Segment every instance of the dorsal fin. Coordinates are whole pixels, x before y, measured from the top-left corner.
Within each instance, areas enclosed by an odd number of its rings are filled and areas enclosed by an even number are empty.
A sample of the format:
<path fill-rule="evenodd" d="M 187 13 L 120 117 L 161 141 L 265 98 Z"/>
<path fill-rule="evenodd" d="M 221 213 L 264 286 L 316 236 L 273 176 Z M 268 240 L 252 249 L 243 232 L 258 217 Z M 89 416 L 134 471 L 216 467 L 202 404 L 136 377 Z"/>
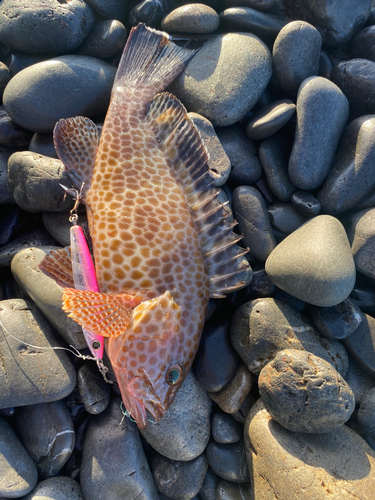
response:
<path fill-rule="evenodd" d="M 241 258 L 248 251 L 236 245 L 243 237 L 233 233 L 232 229 L 236 224 L 228 221 L 223 210 L 224 205 L 217 202 L 218 191 L 213 188 L 213 182 L 208 175 L 208 155 L 200 137 L 199 133 L 180 101 L 171 94 L 166 92 L 157 95 L 149 102 L 147 114 L 147 118 L 159 144 L 165 153 L 167 160 L 176 180 L 182 188 L 191 211 L 198 231 L 202 252 L 204 254 L 210 282 L 210 292 L 212 297 L 223 297 L 223 295 L 241 288 L 246 284 L 238 277 L 245 269 L 249 269 L 249 265 L 246 260 Z"/>
<path fill-rule="evenodd" d="M 78 116 L 77 117 L 59 120 L 55 127 L 53 136 L 55 148 L 58 156 L 64 165 L 74 186 L 79 190 L 84 182 L 84 192 L 86 192 L 90 187 L 98 145 L 98 133 L 96 125 L 89 118 Z"/>

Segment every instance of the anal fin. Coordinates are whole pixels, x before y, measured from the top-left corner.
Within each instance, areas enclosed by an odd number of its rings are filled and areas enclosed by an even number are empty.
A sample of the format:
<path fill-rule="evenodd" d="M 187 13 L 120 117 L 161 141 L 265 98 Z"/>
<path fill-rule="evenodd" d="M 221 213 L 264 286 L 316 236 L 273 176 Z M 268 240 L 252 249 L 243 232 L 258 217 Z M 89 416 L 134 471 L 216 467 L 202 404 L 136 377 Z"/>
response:
<path fill-rule="evenodd" d="M 72 270 L 71 256 L 70 247 L 66 247 L 61 249 L 53 250 L 48 254 L 47 254 L 39 265 L 39 269 L 48 276 L 54 279 L 59 286 L 64 287 L 74 287 L 74 282 Z"/>
<path fill-rule="evenodd" d="M 91 184 L 92 177 L 96 155 L 98 147 L 98 133 L 96 125 L 89 118 L 78 116 L 77 117 L 59 120 L 56 125 L 53 133 L 55 149 L 59 158 L 63 163 L 75 188 L 79 190 L 84 182 L 85 183 L 83 193 L 87 192 Z"/>
<path fill-rule="evenodd" d="M 251 278 L 250 266 L 244 254 L 248 251 L 237 244 L 243 238 L 232 231 L 234 224 L 226 216 L 224 209 L 225 203 L 220 203 L 217 198 L 219 192 L 214 189 L 212 179 L 206 174 L 208 170 L 208 155 L 198 131 L 180 101 L 171 94 L 166 92 L 156 95 L 149 103 L 147 113 L 147 119 L 164 154 L 172 171 L 184 194 L 196 226 L 210 281 L 210 293 L 212 298 L 224 297 L 226 293 L 240 289 L 247 285 Z"/>

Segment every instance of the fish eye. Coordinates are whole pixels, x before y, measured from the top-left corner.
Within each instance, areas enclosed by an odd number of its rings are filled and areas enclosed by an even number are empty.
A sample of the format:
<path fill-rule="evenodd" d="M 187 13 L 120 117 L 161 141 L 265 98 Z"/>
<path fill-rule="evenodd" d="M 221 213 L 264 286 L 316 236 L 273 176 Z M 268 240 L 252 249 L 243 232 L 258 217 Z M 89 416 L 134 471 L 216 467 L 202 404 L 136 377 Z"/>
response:
<path fill-rule="evenodd" d="M 98 350 L 101 346 L 101 343 L 98 341 L 93 341 L 91 345 L 94 350 Z"/>
<path fill-rule="evenodd" d="M 183 374 L 181 366 L 179 364 L 175 364 L 170 367 L 167 372 L 166 377 L 167 383 L 171 386 L 173 386 L 177 384 L 181 381 Z"/>

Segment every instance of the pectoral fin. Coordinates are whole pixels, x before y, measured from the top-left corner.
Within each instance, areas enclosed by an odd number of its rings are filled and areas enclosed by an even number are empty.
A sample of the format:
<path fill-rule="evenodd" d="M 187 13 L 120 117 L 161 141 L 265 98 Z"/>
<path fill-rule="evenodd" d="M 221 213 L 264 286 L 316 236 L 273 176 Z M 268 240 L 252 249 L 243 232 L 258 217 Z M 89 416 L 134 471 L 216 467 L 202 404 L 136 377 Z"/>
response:
<path fill-rule="evenodd" d="M 64 287 L 74 287 L 74 282 L 73 278 L 70 247 L 66 247 L 61 249 L 53 250 L 48 254 L 47 254 L 39 265 L 39 269 L 48 276 L 54 279 L 59 286 Z"/>
<path fill-rule="evenodd" d="M 104 294 L 97 292 L 93 292 L 68 288 L 64 291 L 63 298 L 63 311 L 68 312 L 70 317 L 84 328 L 96 334 L 106 337 L 117 337 L 125 331 L 132 317 L 132 310 L 139 305 L 142 300 L 140 296 L 136 296 L 125 294 Z"/>

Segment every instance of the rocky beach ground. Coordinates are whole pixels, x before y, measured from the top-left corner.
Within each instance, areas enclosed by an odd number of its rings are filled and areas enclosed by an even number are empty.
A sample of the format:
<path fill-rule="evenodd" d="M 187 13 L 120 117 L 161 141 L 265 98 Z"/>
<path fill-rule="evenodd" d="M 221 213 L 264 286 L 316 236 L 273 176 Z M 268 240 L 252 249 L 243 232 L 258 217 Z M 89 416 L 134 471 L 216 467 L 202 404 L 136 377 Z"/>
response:
<path fill-rule="evenodd" d="M 370 0 L 207 0 L 207 4 L 183 4 L 173 0 L 145 0 L 138 4 L 120 0 L 2 0 L 0 7 L 0 235 L 0 499 L 51 500 L 294 500 L 374 500 L 375 492 L 375 9 Z M 162 421 L 142 431 L 125 414 L 116 384 L 106 384 L 93 361 L 83 360 L 66 351 L 49 348 L 71 346 L 89 356 L 82 331 L 61 309 L 62 288 L 37 268 L 50 249 L 69 245 L 69 212 L 73 204 L 58 185 L 70 183 L 53 146 L 52 131 L 59 118 L 81 115 L 91 117 L 100 129 L 106 113 L 116 68 L 130 29 L 141 22 L 180 38 L 206 38 L 206 43 L 168 90 L 180 98 L 201 135 L 209 155 L 209 170 L 230 217 L 235 217 L 252 270 L 242 276 L 247 286 L 223 299 L 211 299 L 203 335 L 193 367 Z M 84 208 L 80 207 L 79 224 L 86 224 Z"/>

